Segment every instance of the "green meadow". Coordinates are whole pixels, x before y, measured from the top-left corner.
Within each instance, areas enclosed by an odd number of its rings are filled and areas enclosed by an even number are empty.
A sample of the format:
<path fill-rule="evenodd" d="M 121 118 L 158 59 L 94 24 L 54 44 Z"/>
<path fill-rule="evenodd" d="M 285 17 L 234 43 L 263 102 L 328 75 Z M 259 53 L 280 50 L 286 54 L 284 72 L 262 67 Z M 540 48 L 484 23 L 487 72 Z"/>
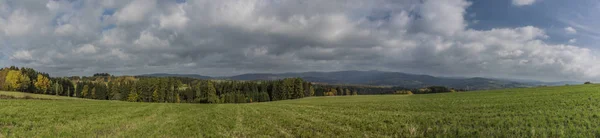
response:
<path fill-rule="evenodd" d="M 316 97 L 261 103 L 235 104 L 188 104 L 166 103 L 137 103 L 117 101 L 86 100 L 74 98 L 29 94 L 34 99 L 23 99 L 23 93 L 13 92 L 0 92 L 0 95 L 10 95 L 15 98 L 0 99 L 0 137 L 600 137 L 600 85 L 578 85 L 572 86 L 525 88 L 437 94 Z"/>

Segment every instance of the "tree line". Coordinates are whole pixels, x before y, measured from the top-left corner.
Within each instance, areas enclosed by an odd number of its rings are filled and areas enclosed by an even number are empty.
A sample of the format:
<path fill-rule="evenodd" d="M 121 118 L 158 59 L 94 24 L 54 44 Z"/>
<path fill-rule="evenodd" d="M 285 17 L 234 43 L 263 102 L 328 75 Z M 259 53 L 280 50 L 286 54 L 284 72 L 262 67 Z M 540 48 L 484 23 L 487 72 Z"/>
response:
<path fill-rule="evenodd" d="M 422 88 L 414 89 L 399 87 L 387 87 L 379 86 L 357 85 L 335 85 L 319 84 L 315 86 L 316 96 L 340 96 L 355 95 L 359 94 L 364 95 L 368 95 L 391 94 L 409 94 L 407 93 L 416 94 L 420 94 L 441 93 L 449 92 L 466 91 L 464 90 L 455 89 L 442 86 L 430 86 Z"/>
<path fill-rule="evenodd" d="M 36 71 L 30 68 L 20 68 L 14 67 L 4 68 L 0 69 L 0 90 L 13 91 L 74 97 L 103 100 L 117 100 L 135 102 L 157 102 L 180 103 L 241 103 L 262 102 L 295 99 L 312 96 L 316 96 L 312 83 L 305 81 L 300 78 L 288 78 L 280 80 L 268 81 L 242 81 L 220 80 L 204 80 L 188 78 L 174 77 L 144 77 L 122 76 L 115 77 L 107 73 L 98 73 L 91 77 L 81 77 L 77 76 L 69 77 L 60 77 L 52 78 L 46 73 Z"/>
<path fill-rule="evenodd" d="M 327 85 L 321 84 L 315 85 L 300 78 L 288 78 L 280 80 L 268 81 L 244 81 L 222 80 L 204 80 L 191 78 L 171 77 L 113 76 L 107 73 L 97 73 L 92 76 L 50 77 L 47 73 L 39 72 L 31 68 L 20 68 L 12 66 L 0 69 L 0 90 L 11 91 L 18 91 L 32 93 L 85 98 L 103 100 L 116 100 L 136 102 L 200 103 L 244 103 L 273 101 L 302 98 L 312 96 L 343 96 L 363 94 L 388 94 L 409 93 L 419 94 L 461 91 L 441 86 L 432 86 L 419 89 L 408 89 L 400 87 L 390 87 L 339 85 Z"/>

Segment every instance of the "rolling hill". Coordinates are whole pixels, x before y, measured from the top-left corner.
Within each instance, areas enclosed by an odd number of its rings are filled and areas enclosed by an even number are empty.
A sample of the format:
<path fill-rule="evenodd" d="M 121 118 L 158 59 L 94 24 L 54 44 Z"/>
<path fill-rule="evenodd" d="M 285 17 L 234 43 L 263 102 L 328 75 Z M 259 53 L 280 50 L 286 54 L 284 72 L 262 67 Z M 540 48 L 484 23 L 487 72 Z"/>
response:
<path fill-rule="evenodd" d="M 214 79 L 237 80 L 275 80 L 292 77 L 298 77 L 308 81 L 326 84 L 364 85 L 387 86 L 395 86 L 407 88 L 420 88 L 428 86 L 444 86 L 458 89 L 475 90 L 489 89 L 510 88 L 527 87 L 545 85 L 552 86 L 570 84 L 581 84 L 583 83 L 569 81 L 553 82 L 547 82 L 532 80 L 523 80 L 501 79 L 476 77 L 472 78 L 450 77 L 439 77 L 428 75 L 413 74 L 397 72 L 371 71 L 337 71 L 335 72 L 311 72 L 289 73 L 281 73 L 277 74 L 273 73 L 253 73 L 222 77 L 214 77 L 192 74 L 168 74 L 167 73 L 138 75 L 141 76 L 166 77 L 185 77 L 203 79 Z"/>
<path fill-rule="evenodd" d="M 0 100 L 0 137 L 598 137 L 600 125 L 600 95 L 597 91 L 600 85 L 578 85 L 571 86 L 524 88 L 435 94 L 397 95 L 379 95 L 316 97 L 263 103 L 235 104 L 188 104 L 166 103 L 147 103 L 93 100 L 28 100 L 16 99 Z"/>
<path fill-rule="evenodd" d="M 200 79 L 212 79 L 212 77 L 208 76 L 199 75 L 195 74 L 176 74 L 160 73 L 156 73 L 152 74 L 148 74 L 138 75 L 136 76 L 154 77 L 184 77 Z"/>
<path fill-rule="evenodd" d="M 291 77 L 299 77 L 312 82 L 331 84 L 354 84 L 367 85 L 390 86 L 396 86 L 408 88 L 419 88 L 429 86 L 443 86 L 461 89 L 477 90 L 482 89 L 515 88 L 513 87 L 527 87 L 532 85 L 511 81 L 494 79 L 482 78 L 452 78 L 438 77 L 427 75 L 412 74 L 396 72 L 370 71 L 339 71 L 337 72 L 313 72 L 293 73 L 271 74 L 246 74 L 229 77 L 226 79 L 239 80 L 272 80 Z"/>

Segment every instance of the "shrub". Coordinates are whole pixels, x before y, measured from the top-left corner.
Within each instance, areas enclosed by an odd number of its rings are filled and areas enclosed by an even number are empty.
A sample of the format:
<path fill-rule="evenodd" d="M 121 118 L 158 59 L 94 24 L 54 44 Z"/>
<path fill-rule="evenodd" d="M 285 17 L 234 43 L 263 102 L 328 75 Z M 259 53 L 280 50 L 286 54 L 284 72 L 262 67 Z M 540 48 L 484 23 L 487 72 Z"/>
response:
<path fill-rule="evenodd" d="M 588 81 L 583 84 L 592 84 L 592 83 Z"/>

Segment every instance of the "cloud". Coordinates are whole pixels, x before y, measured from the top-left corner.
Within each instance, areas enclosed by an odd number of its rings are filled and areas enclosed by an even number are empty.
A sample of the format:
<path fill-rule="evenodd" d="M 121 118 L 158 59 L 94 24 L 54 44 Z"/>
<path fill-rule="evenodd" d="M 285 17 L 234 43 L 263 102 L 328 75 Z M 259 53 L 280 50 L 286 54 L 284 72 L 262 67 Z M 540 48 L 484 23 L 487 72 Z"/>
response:
<path fill-rule="evenodd" d="M 120 24 L 132 24 L 137 23 L 143 21 L 146 17 L 147 14 L 153 10 L 156 6 L 156 1 L 152 0 L 137 0 L 133 1 L 123 8 L 116 13 L 115 12 L 117 20 Z"/>
<path fill-rule="evenodd" d="M 576 43 L 577 41 L 577 39 L 569 39 L 569 41 L 567 42 L 572 43 Z"/>
<path fill-rule="evenodd" d="M 189 20 L 189 19 L 186 14 L 186 11 L 184 10 L 185 4 L 180 4 L 182 5 L 178 5 L 170 7 L 169 9 L 171 13 L 168 15 L 161 15 L 159 16 L 160 28 L 165 28 L 170 29 L 168 28 L 180 29 L 184 29 L 187 24 Z"/>
<path fill-rule="evenodd" d="M 142 48 L 165 48 L 169 46 L 169 42 L 156 37 L 150 32 L 146 31 L 145 31 L 141 33 L 138 39 L 134 41 L 134 44 Z"/>
<path fill-rule="evenodd" d="M 11 57 L 10 59 L 14 60 L 23 61 L 29 61 L 33 60 L 33 56 L 32 56 L 30 51 L 27 51 L 22 50 L 15 52 Z"/>
<path fill-rule="evenodd" d="M 56 28 L 54 32 L 56 33 L 54 34 L 61 35 L 70 35 L 76 32 L 76 28 L 73 25 L 69 24 L 65 24 L 67 25 L 62 25 Z"/>
<path fill-rule="evenodd" d="M 79 48 L 75 49 L 73 52 L 80 54 L 93 54 L 97 52 L 96 47 L 93 45 L 89 44 L 85 44 Z"/>
<path fill-rule="evenodd" d="M 24 10 L 17 10 L 10 14 L 10 15 L 3 25 L 4 27 L 2 28 L 4 32 L 7 36 L 22 36 L 26 35 L 31 32 L 34 28 L 36 24 L 35 23 L 37 22 L 36 18 L 28 15 L 28 11 Z"/>
<path fill-rule="evenodd" d="M 11 36 L 0 38 L 3 43 L 11 43 L 8 47 L 17 51 L 5 53 L 14 64 L 33 67 L 57 76 L 72 75 L 88 75 L 97 72 L 110 72 L 114 74 L 138 74 L 159 72 L 176 73 L 194 73 L 217 76 L 254 72 L 284 72 L 352 70 L 379 70 L 440 75 L 530 78 L 547 80 L 566 79 L 579 79 L 600 77 L 596 72 L 600 67 L 594 50 L 572 45 L 564 45 L 547 43 L 548 36 L 543 28 L 528 26 L 479 30 L 467 28 L 470 23 L 465 18 L 467 8 L 472 4 L 465 0 L 409 0 L 401 1 L 379 0 L 366 1 L 360 0 L 340 0 L 322 1 L 318 0 L 288 1 L 249 0 L 245 1 L 229 0 L 214 1 L 210 0 L 199 0 L 180 3 L 172 1 L 117 1 L 113 0 L 97 1 L 60 1 L 44 3 L 17 1 L 10 4 L 0 0 L 0 6 L 12 6 L 0 11 L 0 36 Z M 105 12 L 114 10 L 114 15 Z"/>
<path fill-rule="evenodd" d="M 534 4 L 536 1 L 537 0 L 512 0 L 512 4 L 516 6 L 525 6 Z"/>
<path fill-rule="evenodd" d="M 577 30 L 572 27 L 567 27 L 565 28 L 564 29 L 567 34 L 577 34 Z"/>

